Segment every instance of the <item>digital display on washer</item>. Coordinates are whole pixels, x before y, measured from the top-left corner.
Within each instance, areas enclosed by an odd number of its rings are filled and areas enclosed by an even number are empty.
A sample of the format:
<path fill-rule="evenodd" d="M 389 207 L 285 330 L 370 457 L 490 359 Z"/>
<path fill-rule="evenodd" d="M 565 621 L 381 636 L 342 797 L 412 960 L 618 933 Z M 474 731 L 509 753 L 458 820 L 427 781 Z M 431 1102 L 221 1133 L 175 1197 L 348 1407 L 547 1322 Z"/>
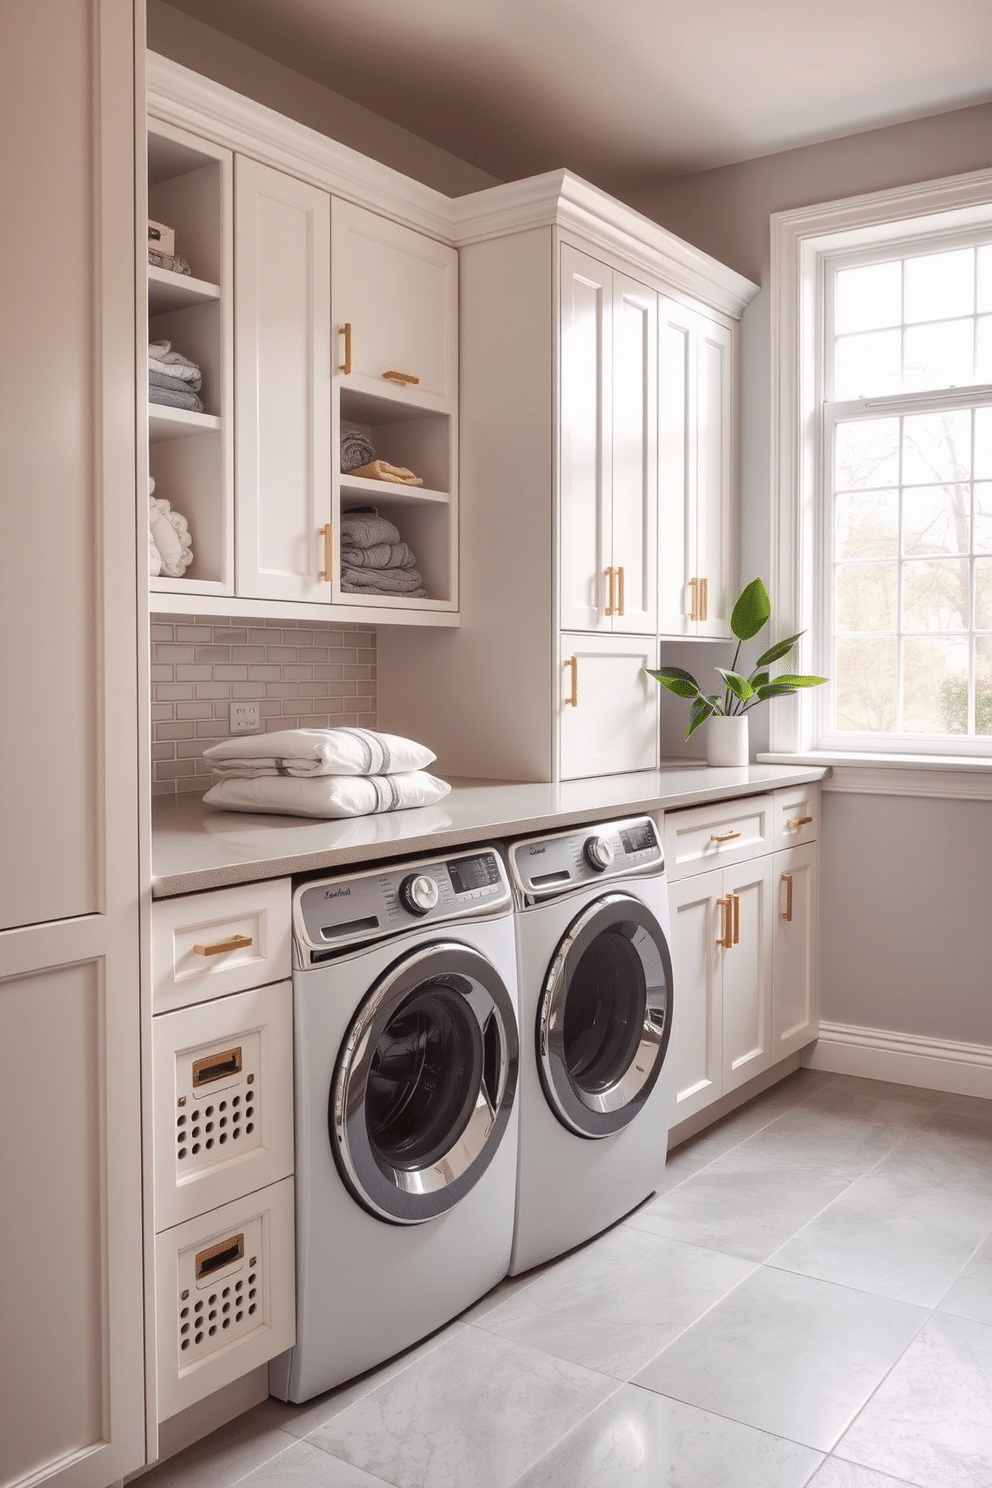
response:
<path fill-rule="evenodd" d="M 652 849 L 657 847 L 657 840 L 653 827 L 650 822 L 645 822 L 635 827 L 622 829 L 619 834 L 625 852 L 630 854 Z"/>
<path fill-rule="evenodd" d="M 455 893 L 464 894 L 499 883 L 500 879 L 496 860 L 493 854 L 486 853 L 470 858 L 464 858 L 447 863 L 447 867 Z"/>

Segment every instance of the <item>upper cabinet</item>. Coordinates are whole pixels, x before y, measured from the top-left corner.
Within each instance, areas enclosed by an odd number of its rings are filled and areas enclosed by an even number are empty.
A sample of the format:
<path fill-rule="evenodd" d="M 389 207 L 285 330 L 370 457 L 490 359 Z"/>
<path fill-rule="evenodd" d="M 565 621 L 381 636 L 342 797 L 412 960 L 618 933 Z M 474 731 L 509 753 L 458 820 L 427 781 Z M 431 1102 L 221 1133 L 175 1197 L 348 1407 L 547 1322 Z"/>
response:
<path fill-rule="evenodd" d="M 729 620 L 736 589 L 737 521 L 736 354 L 734 322 L 662 293 L 659 297 L 659 632 L 666 637 L 730 638 Z"/>
<path fill-rule="evenodd" d="M 561 538 L 560 624 L 564 630 L 655 634 L 657 607 L 657 292 L 566 244 L 561 247 L 560 290 L 560 426 Z"/>

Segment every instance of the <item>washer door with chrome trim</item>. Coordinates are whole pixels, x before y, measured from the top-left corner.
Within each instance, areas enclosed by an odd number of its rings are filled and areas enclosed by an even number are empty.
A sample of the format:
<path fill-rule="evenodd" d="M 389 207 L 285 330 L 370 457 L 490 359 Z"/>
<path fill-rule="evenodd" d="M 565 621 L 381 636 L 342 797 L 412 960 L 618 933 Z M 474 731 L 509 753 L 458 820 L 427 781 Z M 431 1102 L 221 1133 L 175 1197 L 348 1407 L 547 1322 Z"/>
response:
<path fill-rule="evenodd" d="M 622 1129 L 637 1116 L 654 1088 L 666 1057 L 671 1031 L 672 979 L 670 955 L 663 929 L 643 902 L 625 894 L 612 892 L 588 905 L 570 926 L 553 956 L 539 1002 L 536 1034 L 538 1067 L 546 1098 L 560 1122 L 580 1137 L 603 1138 Z"/>
<path fill-rule="evenodd" d="M 484 1173 L 504 1136 L 515 1094 L 518 1059 L 517 1029 L 510 993 L 490 960 L 464 945 L 444 942 L 420 947 L 386 971 L 357 1012 L 342 1047 L 329 1096 L 328 1125 L 332 1149 L 341 1175 L 355 1198 L 374 1215 L 391 1223 L 416 1224 L 439 1216 L 461 1201 Z"/>

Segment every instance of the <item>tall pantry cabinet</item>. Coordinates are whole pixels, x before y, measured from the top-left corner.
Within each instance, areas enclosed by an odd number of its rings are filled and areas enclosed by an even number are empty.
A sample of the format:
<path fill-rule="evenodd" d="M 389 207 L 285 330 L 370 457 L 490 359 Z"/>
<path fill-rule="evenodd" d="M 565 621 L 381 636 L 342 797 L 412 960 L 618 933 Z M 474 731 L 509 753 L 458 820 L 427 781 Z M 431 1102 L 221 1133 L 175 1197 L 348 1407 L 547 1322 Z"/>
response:
<path fill-rule="evenodd" d="M 656 768 L 659 756 L 659 690 L 643 669 L 657 666 L 662 636 L 721 633 L 689 621 L 696 556 L 686 550 L 686 534 L 719 529 L 725 542 L 720 564 L 733 553 L 736 470 L 735 362 L 738 321 L 756 286 L 565 171 L 463 197 L 453 203 L 460 278 L 460 629 L 447 634 L 380 634 L 378 648 L 379 725 L 424 738 L 438 754 L 438 768 L 455 776 L 551 781 Z M 685 347 L 681 386 L 674 383 L 670 340 L 666 368 L 659 339 L 659 309 L 675 305 L 691 320 L 693 343 Z M 708 587 L 720 607 L 732 584 L 714 571 Z M 684 578 L 673 582 L 672 546 L 678 546 Z M 717 342 L 725 349 L 718 364 L 699 347 Z"/>
<path fill-rule="evenodd" d="M 5 1138 L 0 1159 L 0 1484 L 55 1482 L 68 1488 L 101 1488 L 144 1463 L 144 1416 L 138 923 L 138 688 L 136 571 L 135 242 L 135 68 L 144 51 L 143 12 L 132 0 L 3 0 L 0 22 L 0 280 L 4 286 L 2 383 L 5 534 L 0 551 L 0 607 L 8 640 L 0 660 L 4 721 L 0 744 L 0 1119 Z"/>

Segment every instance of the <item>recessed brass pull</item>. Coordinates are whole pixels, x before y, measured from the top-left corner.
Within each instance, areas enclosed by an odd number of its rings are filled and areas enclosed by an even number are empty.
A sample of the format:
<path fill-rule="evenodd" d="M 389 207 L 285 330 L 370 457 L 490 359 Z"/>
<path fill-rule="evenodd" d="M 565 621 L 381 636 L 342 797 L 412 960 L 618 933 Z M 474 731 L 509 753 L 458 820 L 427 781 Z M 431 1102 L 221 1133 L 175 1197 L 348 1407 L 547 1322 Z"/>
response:
<path fill-rule="evenodd" d="M 351 374 L 352 368 L 352 323 L 343 323 L 339 328 L 339 332 L 344 338 L 344 361 L 339 366 L 339 372 L 347 376 Z"/>
<path fill-rule="evenodd" d="M 199 1089 L 220 1079 L 224 1079 L 241 1072 L 243 1065 L 243 1051 L 241 1045 L 206 1056 L 193 1062 L 192 1071 L 193 1090 Z"/>
<path fill-rule="evenodd" d="M 699 610 L 700 608 L 699 620 L 705 622 L 708 618 L 708 581 L 705 577 L 699 581 L 700 585 L 700 599 Z"/>
<path fill-rule="evenodd" d="M 608 587 L 608 597 L 604 612 L 605 616 L 612 616 L 615 612 L 615 571 L 613 567 L 607 567 L 605 571 Z"/>
<path fill-rule="evenodd" d="M 403 385 L 418 385 L 420 380 L 419 376 L 391 369 L 385 371 L 381 373 L 382 378 Z"/>
<path fill-rule="evenodd" d="M 717 945 L 727 949 L 731 948 L 733 944 L 732 935 L 732 907 L 733 895 L 729 895 L 720 898 L 716 901 L 721 911 L 721 933 L 716 941 Z"/>
<path fill-rule="evenodd" d="M 571 684 L 570 693 L 565 699 L 565 706 L 578 707 L 578 661 L 576 655 L 565 660 L 564 666 L 571 669 Z"/>
<path fill-rule="evenodd" d="M 195 1275 L 197 1283 L 208 1278 L 212 1274 L 237 1261 L 244 1258 L 244 1233 L 238 1233 L 196 1254 L 195 1261 Z"/>
<path fill-rule="evenodd" d="M 193 949 L 194 954 L 205 957 L 209 957 L 252 946 L 253 942 L 253 936 L 237 933 L 221 941 L 206 944 L 202 943 L 194 944 Z"/>
<path fill-rule="evenodd" d="M 691 603 L 689 619 L 694 622 L 699 620 L 699 582 L 698 578 L 692 578 L 688 581 L 688 585 L 691 591 Z"/>
<path fill-rule="evenodd" d="M 324 566 L 319 575 L 320 580 L 328 583 L 332 582 L 333 546 L 332 547 L 333 524 L 327 523 L 320 530 L 324 546 Z"/>
<path fill-rule="evenodd" d="M 742 835 L 740 831 L 731 831 L 724 834 L 711 834 L 711 842 L 721 843 L 739 838 Z"/>
<path fill-rule="evenodd" d="M 793 874 L 783 873 L 780 877 L 786 888 L 786 906 L 780 917 L 785 921 L 791 922 L 793 915 Z"/>
<path fill-rule="evenodd" d="M 625 598 L 624 575 L 624 568 L 621 566 L 616 569 L 617 575 L 617 614 L 622 617 L 624 614 Z"/>
<path fill-rule="evenodd" d="M 786 825 L 790 828 L 795 828 L 812 823 L 813 819 L 812 815 L 808 815 L 799 817 L 787 819 Z"/>

